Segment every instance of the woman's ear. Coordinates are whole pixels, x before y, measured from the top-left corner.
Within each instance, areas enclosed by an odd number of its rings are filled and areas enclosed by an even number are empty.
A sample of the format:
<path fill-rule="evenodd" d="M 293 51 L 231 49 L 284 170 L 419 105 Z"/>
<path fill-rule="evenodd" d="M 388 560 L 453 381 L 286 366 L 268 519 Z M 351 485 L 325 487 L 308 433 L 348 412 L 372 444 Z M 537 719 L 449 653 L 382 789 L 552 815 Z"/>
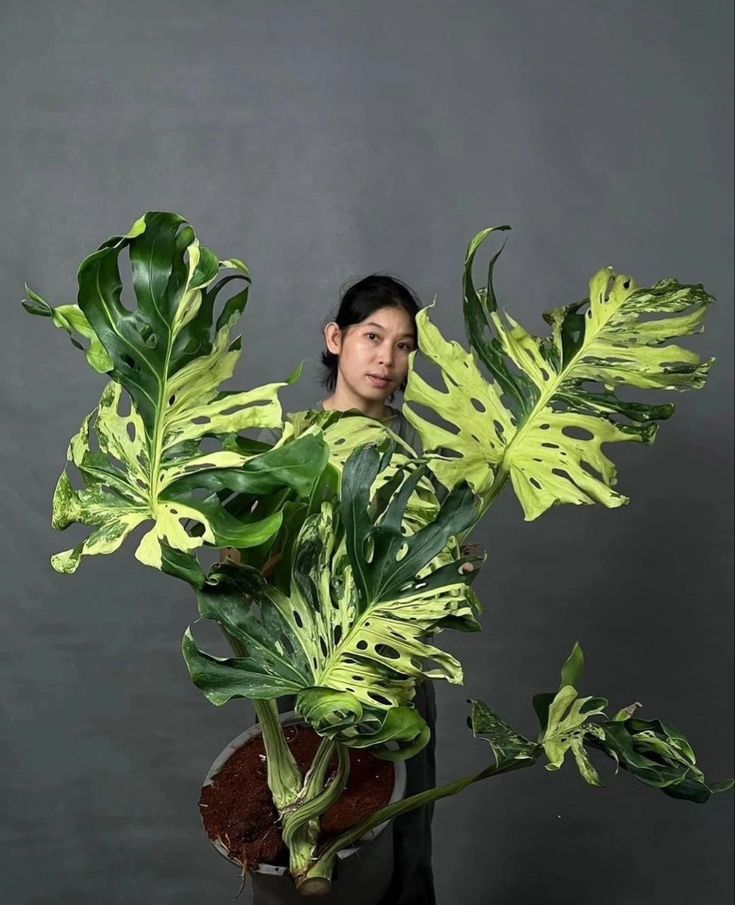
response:
<path fill-rule="evenodd" d="M 329 322 L 324 329 L 324 333 L 327 350 L 332 354 L 339 355 L 341 351 L 341 342 L 342 338 L 340 329 L 336 322 Z"/>

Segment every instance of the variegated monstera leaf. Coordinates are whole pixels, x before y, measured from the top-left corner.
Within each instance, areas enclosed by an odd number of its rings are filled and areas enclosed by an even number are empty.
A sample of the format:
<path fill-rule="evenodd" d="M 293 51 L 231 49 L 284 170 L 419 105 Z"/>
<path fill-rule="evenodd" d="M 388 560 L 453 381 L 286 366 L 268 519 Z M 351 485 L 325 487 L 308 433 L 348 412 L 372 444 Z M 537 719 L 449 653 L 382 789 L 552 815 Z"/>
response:
<path fill-rule="evenodd" d="M 409 756 L 425 744 L 430 734 L 422 718 L 411 705 L 417 680 L 441 677 L 457 684 L 463 679 L 459 661 L 429 642 L 428 635 L 449 627 L 476 630 L 477 600 L 469 585 L 477 573 L 465 574 L 459 566 L 478 557 L 463 557 L 420 576 L 453 536 L 469 529 L 478 518 L 469 486 L 460 484 L 444 501 L 434 520 L 411 535 L 401 530 L 406 505 L 422 475 L 423 467 L 405 469 L 370 497 L 376 476 L 389 465 L 390 449 L 382 457 L 374 446 L 356 450 L 344 466 L 340 505 L 327 502 L 304 522 L 293 551 L 291 583 L 288 593 L 264 583 L 256 571 L 221 565 L 199 593 L 199 610 L 204 617 L 217 620 L 241 647 L 242 656 L 222 660 L 200 651 L 189 630 L 184 638 L 183 652 L 194 682 L 214 704 L 220 705 L 234 697 L 261 699 L 295 694 L 297 711 L 323 736 L 335 737 L 347 745 L 372 748 L 384 756 Z M 398 742 L 398 755 L 383 748 L 387 742 Z M 253 601 L 252 607 L 243 602 L 244 593 Z"/>
<path fill-rule="evenodd" d="M 348 459 L 355 450 L 363 446 L 391 441 L 395 444 L 395 450 L 387 466 L 377 474 L 373 492 L 393 479 L 398 472 L 405 467 L 410 459 L 416 458 L 418 452 L 380 420 L 364 416 L 356 410 L 345 412 L 313 410 L 286 416 L 281 443 L 319 431 L 328 447 L 330 464 L 341 474 Z M 439 510 L 435 487 L 427 474 L 417 482 L 414 492 L 408 500 L 403 520 L 404 526 L 411 533 L 431 521 Z"/>
<path fill-rule="evenodd" d="M 248 428 L 279 428 L 282 410 L 276 393 L 283 383 L 270 384 L 245 392 L 224 392 L 219 387 L 232 375 L 240 354 L 240 339 L 230 335 L 246 304 L 250 279 L 246 265 L 237 259 L 221 261 L 211 250 L 200 245 L 191 226 L 176 213 L 146 213 L 125 236 L 111 238 L 80 265 L 78 306 L 50 307 L 34 292 L 26 306 L 32 313 L 49 316 L 71 335 L 88 339 L 87 358 L 94 368 L 111 376 L 97 409 L 87 417 L 69 446 L 68 459 L 80 475 L 83 486 L 77 490 L 66 470 L 58 481 L 53 504 L 53 525 L 60 530 L 77 521 L 95 528 L 78 546 L 53 556 L 52 563 L 59 572 L 73 572 L 84 555 L 114 552 L 138 525 L 153 522 L 135 550 L 138 560 L 200 584 L 204 578 L 193 551 L 203 544 L 245 547 L 263 543 L 279 529 L 282 516 L 279 512 L 235 518 L 221 504 L 217 493 L 225 488 L 264 493 L 284 484 L 307 492 L 326 464 L 327 450 L 318 436 L 285 450 L 253 457 L 221 447 L 224 438 Z M 118 258 L 125 248 L 129 252 L 136 305 L 123 304 Z M 215 304 L 222 289 L 231 284 L 239 290 L 225 302 L 215 321 Z M 202 449 L 204 439 L 220 441 L 220 449 Z"/>
<path fill-rule="evenodd" d="M 284 524 L 272 542 L 238 552 L 240 562 L 264 571 L 277 586 L 287 588 L 290 582 L 292 542 L 306 517 L 319 510 L 320 501 L 338 497 L 343 469 L 348 457 L 360 446 L 390 442 L 395 443 L 395 451 L 387 467 L 378 473 L 373 490 L 377 490 L 416 457 L 416 453 L 408 443 L 390 429 L 385 422 L 365 416 L 355 410 L 345 412 L 316 409 L 287 415 L 282 431 L 269 430 L 261 433 L 260 439 L 274 444 L 274 451 L 281 450 L 285 455 L 294 442 L 305 442 L 310 437 L 322 438 L 328 450 L 328 463 L 309 501 L 274 497 L 267 501 L 259 500 L 258 509 L 262 516 L 277 508 L 285 512 Z M 406 506 L 402 525 L 409 534 L 433 520 L 438 509 L 437 490 L 440 485 L 425 474 L 418 483 Z M 252 504 L 252 496 L 233 497 L 226 503 L 231 512 L 247 512 Z M 439 554 L 436 565 L 455 559 L 458 554 L 457 542 L 450 542 L 448 549 Z M 232 437 L 227 442 L 227 448 L 243 452 L 249 451 L 248 441 L 240 437 Z"/>
<path fill-rule="evenodd" d="M 541 725 L 538 741 L 534 742 L 522 736 L 484 703 L 474 700 L 469 723 L 475 735 L 486 739 L 491 744 L 496 764 L 471 780 L 476 781 L 492 774 L 531 765 L 543 754 L 547 758 L 546 770 L 555 771 L 562 767 L 567 754 L 571 754 L 583 779 L 592 786 L 604 786 L 602 780 L 589 755 L 591 751 L 600 751 L 642 783 L 659 789 L 668 796 L 700 803 L 707 801 L 715 793 L 730 790 L 733 786 L 732 780 L 710 783 L 697 765 L 694 751 L 681 731 L 659 720 L 641 720 L 634 715 L 640 704 L 633 704 L 618 711 L 611 719 L 606 716 L 607 699 L 599 697 L 580 697 L 578 690 L 582 675 L 584 659 L 581 647 L 576 643 L 562 670 L 558 692 L 535 695 L 533 703 Z"/>
<path fill-rule="evenodd" d="M 623 505 L 628 499 L 613 489 L 617 470 L 601 449 L 604 443 L 631 441 L 652 443 L 659 420 L 671 417 L 673 406 L 626 401 L 617 394 L 617 387 L 682 390 L 702 387 L 712 363 L 668 341 L 700 331 L 711 296 L 699 285 L 684 285 L 671 278 L 640 289 L 632 278 L 604 268 L 589 280 L 589 298 L 543 315 L 552 328 L 551 337 L 539 340 L 498 308 L 492 284 L 492 271 L 500 251 L 490 260 L 487 287 L 476 290 L 471 273 L 476 252 L 494 229 L 477 234 L 468 247 L 464 277 L 464 309 L 467 334 L 473 353 L 443 338 L 425 310 L 418 315 L 420 354 L 441 368 L 445 388 L 439 391 L 412 370 L 406 393 L 405 415 L 419 432 L 436 476 L 449 488 L 464 478 L 481 497 L 484 511 L 509 476 L 527 520 L 535 519 L 555 503 Z M 426 406 L 454 429 L 433 425 L 422 416 L 416 406 Z M 489 380 L 481 373 L 478 361 L 488 370 Z"/>

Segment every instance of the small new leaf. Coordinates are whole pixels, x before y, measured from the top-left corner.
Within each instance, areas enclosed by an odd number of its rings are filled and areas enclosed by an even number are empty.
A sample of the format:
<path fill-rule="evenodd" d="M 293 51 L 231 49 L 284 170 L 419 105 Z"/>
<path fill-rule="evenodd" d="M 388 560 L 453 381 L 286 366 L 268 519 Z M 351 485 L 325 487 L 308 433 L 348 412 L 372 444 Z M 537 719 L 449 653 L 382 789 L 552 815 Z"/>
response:
<path fill-rule="evenodd" d="M 618 711 L 612 719 L 605 718 L 606 699 L 598 697 L 580 697 L 573 684 L 563 684 L 556 695 L 536 695 L 533 702 L 541 724 L 540 742 L 548 759 L 547 770 L 560 770 L 568 751 L 572 754 L 582 777 L 591 785 L 602 786 L 601 778 L 589 757 L 589 749 L 602 751 L 614 761 L 616 766 L 629 772 L 641 782 L 660 789 L 669 796 L 700 802 L 708 800 L 713 793 L 731 788 L 732 782 L 709 784 L 697 765 L 694 751 L 682 732 L 658 720 L 646 721 L 632 716 L 640 706 L 637 702 Z M 580 678 L 583 659 L 581 647 L 576 643 L 562 670 L 562 683 L 574 677 Z"/>
<path fill-rule="evenodd" d="M 494 711 L 482 702 L 473 700 L 469 723 L 475 737 L 485 738 L 492 748 L 498 770 L 515 761 L 534 761 L 538 756 L 541 750 L 539 745 L 524 737 L 514 729 Z"/>

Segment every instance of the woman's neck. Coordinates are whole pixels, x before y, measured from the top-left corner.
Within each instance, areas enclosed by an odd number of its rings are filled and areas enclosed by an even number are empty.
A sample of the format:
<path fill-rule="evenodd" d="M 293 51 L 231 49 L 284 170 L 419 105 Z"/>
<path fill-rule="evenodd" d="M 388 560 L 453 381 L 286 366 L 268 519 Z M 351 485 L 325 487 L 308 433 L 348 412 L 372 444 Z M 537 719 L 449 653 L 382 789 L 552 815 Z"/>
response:
<path fill-rule="evenodd" d="M 389 417 L 393 413 L 383 400 L 366 400 L 338 387 L 332 395 L 323 400 L 322 405 L 325 410 L 346 411 L 356 409 L 366 416 L 371 418 L 382 419 Z"/>

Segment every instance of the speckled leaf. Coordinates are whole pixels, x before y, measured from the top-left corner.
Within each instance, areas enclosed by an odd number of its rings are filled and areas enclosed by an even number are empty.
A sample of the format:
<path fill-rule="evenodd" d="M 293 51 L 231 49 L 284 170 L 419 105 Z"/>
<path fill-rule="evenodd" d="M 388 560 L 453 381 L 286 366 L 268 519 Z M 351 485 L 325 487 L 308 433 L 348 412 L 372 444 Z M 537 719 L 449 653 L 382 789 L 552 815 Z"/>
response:
<path fill-rule="evenodd" d="M 364 416 L 356 411 L 342 412 L 313 410 L 288 416 L 284 426 L 282 443 L 316 430 L 321 430 L 323 438 L 329 449 L 330 462 L 341 475 L 348 457 L 358 448 L 372 444 L 377 445 L 390 441 L 396 446 L 388 465 L 378 473 L 372 492 L 395 481 L 397 473 L 406 466 L 409 459 L 415 458 L 417 454 L 406 441 L 391 430 L 385 422 Z M 420 479 L 408 501 L 404 515 L 404 523 L 410 532 L 433 520 L 438 510 L 436 490 L 427 474 Z"/>
<path fill-rule="evenodd" d="M 491 746 L 497 767 L 501 768 L 514 761 L 525 760 L 534 761 L 538 756 L 541 750 L 540 746 L 526 738 L 515 730 L 494 711 L 481 701 L 471 701 L 472 706 L 469 724 L 475 737 L 483 738 L 487 740 Z"/>
<path fill-rule="evenodd" d="M 464 574 L 459 567 L 465 561 L 479 561 L 480 557 L 465 557 L 420 575 L 453 536 L 469 527 L 477 519 L 472 494 L 466 486 L 457 487 L 444 501 L 434 521 L 408 536 L 400 531 L 406 504 L 423 472 L 411 466 L 390 498 L 369 492 L 379 472 L 390 464 L 390 449 L 382 456 L 374 446 L 355 451 L 345 465 L 340 506 L 325 501 L 318 512 L 306 519 L 294 546 L 289 594 L 266 584 L 256 596 L 261 619 L 268 618 L 273 642 L 292 649 L 306 679 L 297 700 L 297 708 L 321 735 L 338 736 L 346 745 L 383 747 L 389 736 L 402 744 L 404 753 L 426 742 L 423 722 L 406 713 L 389 715 L 394 708 L 410 707 L 416 683 L 426 678 L 443 678 L 460 683 L 462 670 L 455 658 L 428 642 L 427 635 L 452 625 L 453 620 L 473 620 L 477 601 L 469 586 L 477 573 Z M 222 670 L 224 691 L 204 691 L 215 704 L 236 696 L 248 696 L 246 684 L 238 692 L 236 672 L 241 665 L 232 660 L 217 667 Z M 248 649 L 253 642 L 253 616 L 229 620 L 227 629 Z M 204 662 L 191 647 L 186 655 L 199 671 Z"/>
<path fill-rule="evenodd" d="M 499 252 L 490 262 L 487 288 L 476 290 L 471 277 L 475 254 L 493 229 L 481 231 L 469 245 L 465 265 L 465 320 L 472 354 L 457 343 L 445 340 L 424 309 L 418 316 L 420 354 L 441 369 L 444 387 L 438 390 L 412 369 L 407 388 L 404 413 L 420 434 L 435 474 L 448 487 L 465 478 L 482 498 L 485 509 L 509 476 L 527 519 L 534 519 L 556 503 L 623 505 L 628 499 L 614 490 L 617 469 L 601 450 L 604 443 L 632 441 L 652 443 L 657 421 L 671 416 L 674 406 L 627 402 L 616 394 L 617 387 L 680 390 L 702 387 L 713 361 L 701 362 L 697 355 L 668 341 L 700 331 L 711 298 L 700 285 L 684 285 L 670 279 L 639 289 L 631 277 L 614 274 L 611 267 L 601 270 L 590 279 L 588 299 L 545 314 L 553 330 L 549 339 L 537 339 L 498 307 L 492 285 L 492 271 Z M 420 405 L 436 412 L 447 426 L 432 424 L 420 414 Z M 481 372 L 480 363 L 488 370 L 490 381 Z"/>
<path fill-rule="evenodd" d="M 732 782 L 709 784 L 696 764 L 695 754 L 685 735 L 659 720 L 647 721 L 630 716 L 640 705 L 632 705 L 619 711 L 612 720 L 605 718 L 606 698 L 580 697 L 576 688 L 563 682 L 574 673 L 581 678 L 582 648 L 576 644 L 562 671 L 562 686 L 556 695 L 536 695 L 537 699 L 552 700 L 544 711 L 536 707 L 541 723 L 540 743 L 549 760 L 547 770 L 558 770 L 562 765 L 566 754 L 570 752 L 574 757 L 581 775 L 587 783 L 597 786 L 604 785 L 589 757 L 589 749 L 602 751 L 641 782 L 661 789 L 666 795 L 698 802 L 706 801 L 713 793 L 731 788 Z"/>

